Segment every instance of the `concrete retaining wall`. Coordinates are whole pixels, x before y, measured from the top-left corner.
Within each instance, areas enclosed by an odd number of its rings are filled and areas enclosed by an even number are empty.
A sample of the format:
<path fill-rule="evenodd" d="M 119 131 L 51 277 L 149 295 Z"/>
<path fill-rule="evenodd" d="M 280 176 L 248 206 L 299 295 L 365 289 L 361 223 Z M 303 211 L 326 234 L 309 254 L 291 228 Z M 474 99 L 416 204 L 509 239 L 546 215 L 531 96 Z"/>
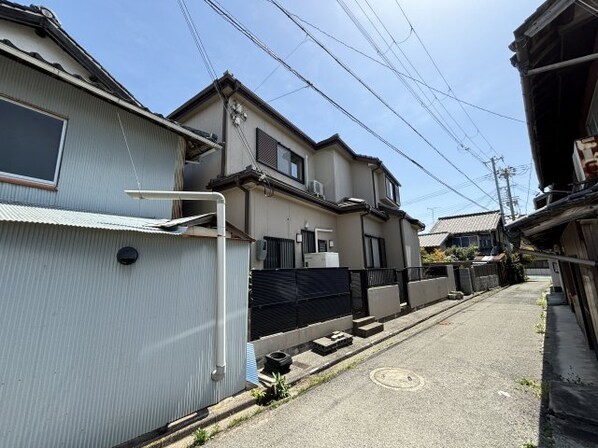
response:
<path fill-rule="evenodd" d="M 370 288 L 368 290 L 368 304 L 369 314 L 376 317 L 377 319 L 381 319 L 399 314 L 401 309 L 400 304 L 400 297 L 398 285 L 389 285 L 385 286 Z"/>
<path fill-rule="evenodd" d="M 263 357 L 267 354 L 277 350 L 289 350 L 303 345 L 309 342 L 327 335 L 337 330 L 344 331 L 352 330 L 353 315 L 343 316 L 343 317 L 311 325 L 287 332 L 266 336 L 251 342 L 254 346 L 256 358 L 259 359 Z"/>
<path fill-rule="evenodd" d="M 442 299 L 447 298 L 449 290 L 448 280 L 447 276 L 438 278 L 408 283 L 407 287 L 408 289 L 409 305 L 413 308 L 428 304 Z"/>

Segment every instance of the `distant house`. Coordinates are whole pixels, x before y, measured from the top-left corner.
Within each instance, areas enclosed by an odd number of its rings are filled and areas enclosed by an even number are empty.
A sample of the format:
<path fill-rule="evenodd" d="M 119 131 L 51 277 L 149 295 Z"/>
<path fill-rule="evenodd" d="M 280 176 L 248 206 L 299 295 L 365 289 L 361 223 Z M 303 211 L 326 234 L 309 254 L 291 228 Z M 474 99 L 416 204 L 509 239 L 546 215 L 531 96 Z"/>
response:
<path fill-rule="evenodd" d="M 533 247 L 538 256 L 549 259 L 552 272 L 560 276 L 569 304 L 574 311 L 588 345 L 598 354 L 598 272 L 596 268 L 598 257 L 598 137 L 598 62 L 596 58 L 598 35 L 598 19 L 593 11 L 582 2 L 549 0 L 542 4 L 515 32 L 515 39 L 510 47 L 515 53 L 510 62 L 519 69 L 532 154 L 540 187 L 544 192 L 536 201 L 536 211 L 509 224 L 507 230 L 510 239 L 516 247 Z"/>
<path fill-rule="evenodd" d="M 429 251 L 436 249 L 443 249 L 454 246 L 461 247 L 477 246 L 480 253 L 484 255 L 500 252 L 505 240 L 503 223 L 499 211 L 485 212 L 461 215 L 442 217 L 434 224 L 429 233 L 419 234 L 420 246 Z"/>
<path fill-rule="evenodd" d="M 251 264 L 253 269 L 298 268 L 304 266 L 307 254 L 327 253 L 341 265 L 356 269 L 390 267 L 399 269 L 421 265 L 417 235 L 424 225 L 400 209 L 400 183 L 380 159 L 356 153 L 337 134 L 317 143 L 230 74 L 226 72 L 216 83 L 207 87 L 170 114 L 169 118 L 222 135 L 225 149 L 205 157 L 200 164 L 188 165 L 185 171 L 185 189 L 198 191 L 207 190 L 222 192 L 231 206 L 229 217 L 232 223 L 257 239 L 259 244 L 252 249 Z M 190 204 L 185 213 L 194 214 L 206 211 L 200 204 Z"/>
<path fill-rule="evenodd" d="M 182 126 L 147 110 L 65 31 L 50 9 L 0 1 L 0 286 L 0 447 L 19 447 L 36 445 L 73 447 L 117 445 L 223 399 L 244 388 L 247 323 L 247 283 L 249 243 L 244 234 L 231 228 L 227 247 L 228 261 L 227 364 L 225 377 L 217 383 L 211 376 L 216 366 L 216 244 L 211 215 L 181 220 L 181 204 L 176 201 L 136 201 L 125 195 L 124 189 L 143 189 L 180 190 L 183 184 L 183 164 L 220 147 L 208 134 Z"/>

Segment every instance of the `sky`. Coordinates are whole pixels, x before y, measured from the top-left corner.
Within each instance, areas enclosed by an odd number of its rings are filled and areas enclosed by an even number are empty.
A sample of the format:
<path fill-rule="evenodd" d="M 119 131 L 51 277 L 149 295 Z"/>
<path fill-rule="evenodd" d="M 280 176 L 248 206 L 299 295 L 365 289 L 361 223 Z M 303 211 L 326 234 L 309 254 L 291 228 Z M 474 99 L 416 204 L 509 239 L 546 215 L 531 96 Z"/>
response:
<path fill-rule="evenodd" d="M 437 0 L 429 3 L 416 0 L 275 0 L 302 21 L 303 25 L 378 96 L 371 94 L 269 0 L 218 0 L 223 7 L 298 72 L 395 148 L 393 149 L 341 113 L 319 95 L 236 30 L 202 0 L 185 0 L 212 66 L 218 77 L 227 70 L 317 142 L 336 133 L 357 153 L 379 157 L 400 182 L 401 209 L 425 223 L 428 231 L 437 217 L 499 209 L 491 168 L 481 162 L 502 156 L 497 165 L 498 169 L 515 168 L 511 183 L 517 214 L 533 211 L 533 196 L 539 192 L 532 162 L 518 71 L 510 64 L 513 31 L 543 3 L 539 0 Z M 212 82 L 176 0 L 43 0 L 42 4 L 53 10 L 66 30 L 145 106 L 165 116 Z M 517 120 L 507 119 L 458 102 L 451 96 Z M 437 91 L 405 78 L 397 71 L 422 81 Z"/>

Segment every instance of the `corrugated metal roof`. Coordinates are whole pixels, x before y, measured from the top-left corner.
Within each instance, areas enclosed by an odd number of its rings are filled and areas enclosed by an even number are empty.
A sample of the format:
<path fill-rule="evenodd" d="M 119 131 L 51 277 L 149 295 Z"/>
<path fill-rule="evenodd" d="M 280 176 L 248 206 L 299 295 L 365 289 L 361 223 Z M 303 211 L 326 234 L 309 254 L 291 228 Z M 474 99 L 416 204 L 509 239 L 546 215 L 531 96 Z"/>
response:
<path fill-rule="evenodd" d="M 441 245 L 445 242 L 449 235 L 449 233 L 445 232 L 440 232 L 436 233 L 418 234 L 419 239 L 420 247 L 437 247 Z"/>
<path fill-rule="evenodd" d="M 453 234 L 461 234 L 483 232 L 488 232 L 496 229 L 500 221 L 500 211 L 489 211 L 491 212 L 486 212 L 464 215 L 452 216 L 439 218 L 438 220 L 430 230 L 430 233 L 447 232 Z"/>
<path fill-rule="evenodd" d="M 158 227 L 165 224 L 167 220 L 101 214 L 77 211 L 45 208 L 13 204 L 0 203 L 0 222 L 16 222 L 66 226 L 73 227 L 109 230 L 129 231 L 159 234 L 182 234 L 187 228 L 181 227 L 168 232 Z"/>

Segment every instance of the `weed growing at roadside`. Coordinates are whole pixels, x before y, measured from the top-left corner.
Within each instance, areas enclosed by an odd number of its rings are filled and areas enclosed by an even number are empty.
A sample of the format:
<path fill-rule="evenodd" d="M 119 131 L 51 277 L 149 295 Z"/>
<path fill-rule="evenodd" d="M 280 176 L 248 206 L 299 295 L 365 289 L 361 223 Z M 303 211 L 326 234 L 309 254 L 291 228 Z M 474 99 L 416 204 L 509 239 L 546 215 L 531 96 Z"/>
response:
<path fill-rule="evenodd" d="M 541 334 L 545 334 L 546 332 L 546 312 L 542 311 L 540 316 L 540 320 L 536 325 L 535 327 L 536 333 Z"/>
<path fill-rule="evenodd" d="M 536 445 L 530 441 L 526 441 L 528 442 L 523 443 L 521 447 L 522 448 L 537 448 L 537 445 Z"/>
<path fill-rule="evenodd" d="M 265 404 L 266 400 L 266 395 L 267 395 L 265 390 L 258 387 L 251 390 L 251 396 L 256 399 L 256 403 L 259 405 Z"/>
<path fill-rule="evenodd" d="M 194 447 L 203 445 L 210 439 L 206 430 L 202 428 L 198 428 L 193 434 L 194 440 L 191 446 Z"/>
<path fill-rule="evenodd" d="M 537 398 L 541 398 L 546 397 L 549 391 L 549 383 L 545 381 L 538 381 L 529 379 L 524 377 L 519 380 L 518 382 L 520 385 L 528 387 Z"/>

